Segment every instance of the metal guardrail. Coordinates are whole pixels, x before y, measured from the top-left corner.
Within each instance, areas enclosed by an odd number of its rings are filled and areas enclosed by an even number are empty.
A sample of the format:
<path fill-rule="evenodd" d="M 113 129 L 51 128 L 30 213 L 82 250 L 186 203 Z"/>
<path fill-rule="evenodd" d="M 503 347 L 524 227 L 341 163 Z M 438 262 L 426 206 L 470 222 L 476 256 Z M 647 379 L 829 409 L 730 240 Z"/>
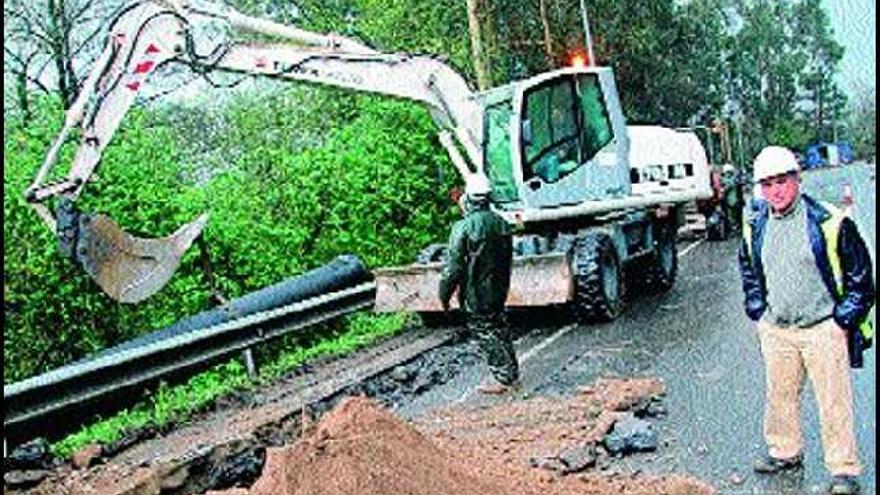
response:
<path fill-rule="evenodd" d="M 376 286 L 374 282 L 367 282 L 356 286 L 247 316 L 225 323 L 159 341 L 92 360 L 68 366 L 4 387 L 4 429 L 7 435 L 12 431 L 27 431 L 29 425 L 34 425 L 51 415 L 56 415 L 137 385 L 144 384 L 184 369 L 224 357 L 298 329 L 307 327 L 372 306 L 375 300 Z"/>

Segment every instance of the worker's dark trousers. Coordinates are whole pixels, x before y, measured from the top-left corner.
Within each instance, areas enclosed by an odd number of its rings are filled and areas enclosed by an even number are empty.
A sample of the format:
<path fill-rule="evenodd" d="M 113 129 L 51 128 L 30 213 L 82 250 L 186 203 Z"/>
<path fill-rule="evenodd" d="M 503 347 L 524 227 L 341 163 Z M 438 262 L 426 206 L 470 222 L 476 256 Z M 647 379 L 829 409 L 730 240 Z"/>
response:
<path fill-rule="evenodd" d="M 487 314 L 468 313 L 467 318 L 467 325 L 470 335 L 475 338 L 495 380 L 505 385 L 512 385 L 519 377 L 518 364 L 509 329 L 503 312 Z"/>

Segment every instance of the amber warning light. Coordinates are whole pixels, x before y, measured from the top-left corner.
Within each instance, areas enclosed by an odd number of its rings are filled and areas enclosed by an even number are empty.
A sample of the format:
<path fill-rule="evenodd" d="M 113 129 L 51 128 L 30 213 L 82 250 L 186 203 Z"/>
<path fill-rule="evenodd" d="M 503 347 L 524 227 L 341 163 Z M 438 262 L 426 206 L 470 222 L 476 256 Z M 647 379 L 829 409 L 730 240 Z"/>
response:
<path fill-rule="evenodd" d="M 568 61 L 570 66 L 579 68 L 586 67 L 590 65 L 589 57 L 585 51 L 581 49 L 576 49 L 569 52 Z"/>

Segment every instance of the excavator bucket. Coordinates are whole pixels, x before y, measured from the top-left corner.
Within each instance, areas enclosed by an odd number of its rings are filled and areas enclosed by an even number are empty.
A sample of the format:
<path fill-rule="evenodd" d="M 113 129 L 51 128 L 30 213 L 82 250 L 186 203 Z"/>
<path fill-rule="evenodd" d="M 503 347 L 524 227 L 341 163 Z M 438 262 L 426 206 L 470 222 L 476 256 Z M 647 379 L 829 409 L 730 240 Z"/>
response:
<path fill-rule="evenodd" d="M 565 253 L 548 254 L 514 258 L 511 276 L 511 284 L 506 304 L 511 307 L 544 306 L 569 302 L 573 296 L 572 272 L 569 258 Z M 374 311 L 379 313 L 400 311 L 423 312 L 437 312 L 442 311 L 439 299 L 439 282 L 443 266 L 441 262 L 378 269 L 373 272 L 376 280 L 377 290 Z M 451 300 L 451 308 L 457 308 L 457 294 Z"/>
<path fill-rule="evenodd" d="M 143 239 L 128 234 L 106 215 L 100 215 L 80 214 L 78 218 L 75 245 L 75 258 L 81 262 L 87 272 L 110 297 L 123 303 L 138 303 L 160 290 L 169 280 L 178 266 L 183 255 L 206 225 L 208 218 L 207 214 L 203 214 L 193 221 L 184 225 L 171 235 L 161 239 Z"/>

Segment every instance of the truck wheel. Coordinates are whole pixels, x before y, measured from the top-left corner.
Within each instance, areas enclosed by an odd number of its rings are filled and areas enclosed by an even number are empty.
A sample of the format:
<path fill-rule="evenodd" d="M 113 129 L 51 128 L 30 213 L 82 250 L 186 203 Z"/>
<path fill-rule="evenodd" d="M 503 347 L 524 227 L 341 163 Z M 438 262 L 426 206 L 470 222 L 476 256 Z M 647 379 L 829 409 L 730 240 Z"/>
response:
<path fill-rule="evenodd" d="M 677 274 L 677 248 L 675 230 L 670 224 L 655 224 L 655 234 L 654 249 L 650 257 L 651 261 L 647 271 L 646 286 L 650 291 L 658 293 L 668 291 L 674 284 Z"/>
<path fill-rule="evenodd" d="M 622 268 L 610 237 L 604 234 L 593 232 L 578 238 L 574 246 L 572 263 L 575 291 L 573 306 L 577 319 L 586 322 L 606 322 L 614 320 L 622 312 L 625 287 Z"/>

